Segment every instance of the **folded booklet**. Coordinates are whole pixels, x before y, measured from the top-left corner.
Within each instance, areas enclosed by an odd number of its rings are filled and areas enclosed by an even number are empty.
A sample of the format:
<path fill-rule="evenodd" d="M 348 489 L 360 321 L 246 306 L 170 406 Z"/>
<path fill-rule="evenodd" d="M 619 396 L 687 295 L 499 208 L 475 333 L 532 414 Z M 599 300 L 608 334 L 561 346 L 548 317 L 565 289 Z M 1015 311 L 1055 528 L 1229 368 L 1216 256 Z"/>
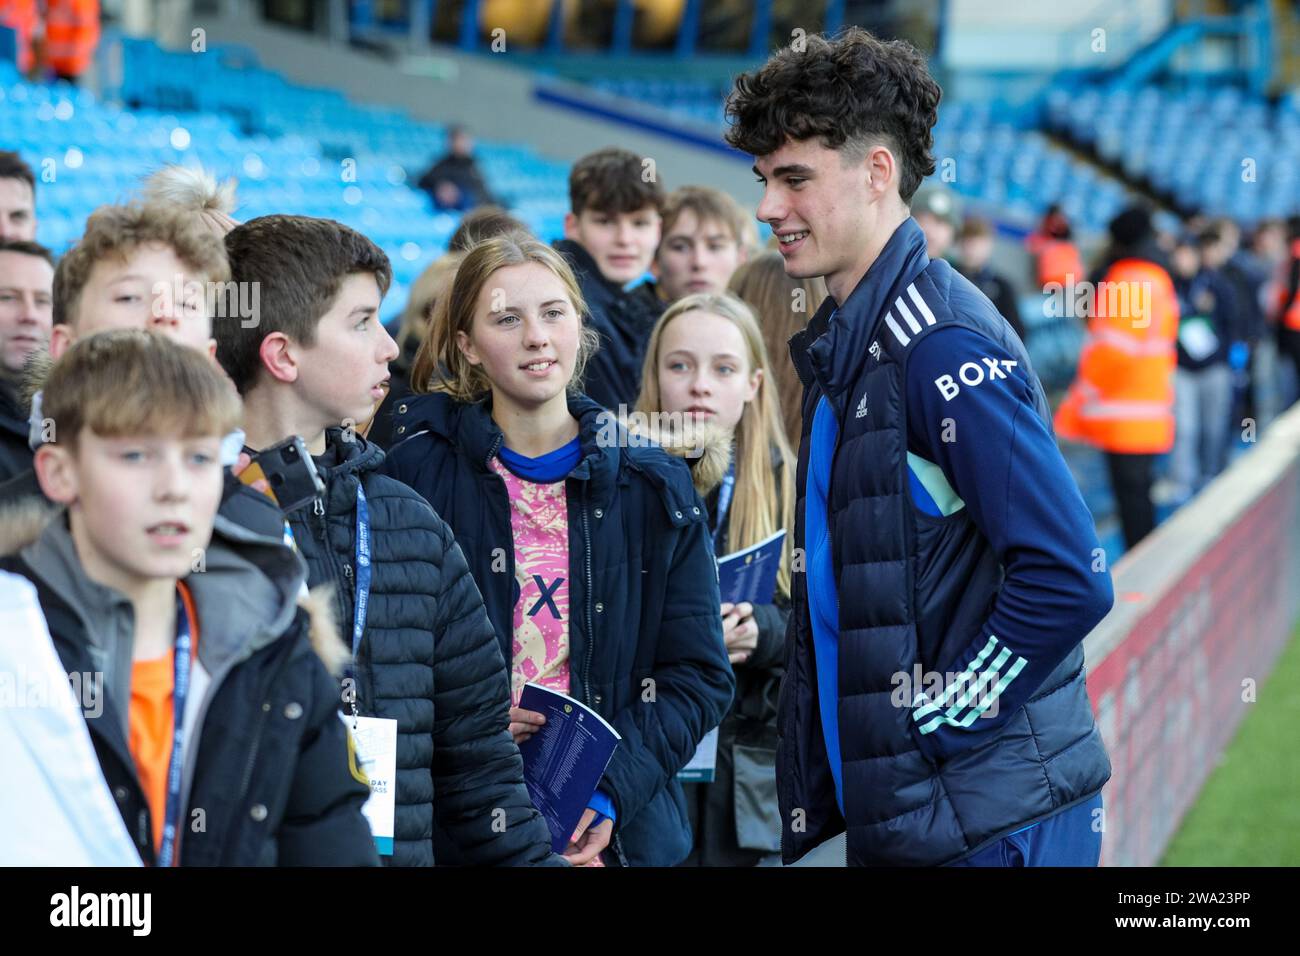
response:
<path fill-rule="evenodd" d="M 772 604 L 775 594 L 777 575 L 786 531 L 782 529 L 765 539 L 743 550 L 726 555 L 717 560 L 721 601 L 725 603 L 735 603 L 748 602 L 755 605 Z"/>
<path fill-rule="evenodd" d="M 752 546 L 725 556 L 717 560 L 721 601 L 735 604 L 746 602 L 756 605 L 772 603 L 775 595 L 777 573 L 786 532 L 782 529 Z M 685 782 L 706 783 L 715 780 L 718 739 L 718 727 L 707 733 L 689 762 L 677 774 L 677 779 Z"/>
<path fill-rule="evenodd" d="M 573 833 L 621 739 L 616 730 L 596 712 L 570 696 L 529 682 L 524 688 L 518 707 L 545 715 L 546 723 L 518 747 L 524 762 L 525 780 L 532 800 L 550 828 L 554 853 L 566 850 Z"/>

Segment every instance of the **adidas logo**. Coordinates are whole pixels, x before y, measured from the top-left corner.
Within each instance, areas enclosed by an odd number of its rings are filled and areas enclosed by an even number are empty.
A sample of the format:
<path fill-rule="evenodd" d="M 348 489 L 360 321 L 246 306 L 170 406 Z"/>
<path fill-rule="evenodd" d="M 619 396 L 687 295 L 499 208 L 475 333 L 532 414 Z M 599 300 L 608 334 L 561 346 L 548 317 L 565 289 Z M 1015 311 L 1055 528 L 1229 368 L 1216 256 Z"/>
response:
<path fill-rule="evenodd" d="M 856 420 L 863 418 L 868 414 L 866 395 L 864 394 L 858 404 L 855 415 Z"/>

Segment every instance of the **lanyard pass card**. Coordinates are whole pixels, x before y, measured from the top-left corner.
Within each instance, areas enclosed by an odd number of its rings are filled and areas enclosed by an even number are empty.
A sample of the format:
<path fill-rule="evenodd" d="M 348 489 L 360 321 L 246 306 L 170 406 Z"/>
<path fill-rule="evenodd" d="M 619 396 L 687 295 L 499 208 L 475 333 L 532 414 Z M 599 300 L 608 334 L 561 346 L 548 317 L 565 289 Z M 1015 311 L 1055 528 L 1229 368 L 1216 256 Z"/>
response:
<path fill-rule="evenodd" d="M 353 714 L 338 714 L 347 728 L 351 744 L 350 757 L 355 756 L 354 773 L 364 777 L 370 789 L 370 795 L 361 809 L 368 822 L 379 854 L 389 856 L 393 853 L 396 778 L 397 722 L 393 719 L 358 716 L 354 708 Z"/>

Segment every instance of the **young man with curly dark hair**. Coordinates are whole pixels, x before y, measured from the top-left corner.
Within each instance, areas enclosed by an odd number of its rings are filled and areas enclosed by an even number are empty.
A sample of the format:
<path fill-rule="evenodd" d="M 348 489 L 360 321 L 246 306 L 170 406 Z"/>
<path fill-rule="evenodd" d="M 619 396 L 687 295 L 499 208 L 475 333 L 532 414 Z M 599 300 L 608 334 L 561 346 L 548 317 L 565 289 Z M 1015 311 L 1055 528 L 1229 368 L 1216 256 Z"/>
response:
<path fill-rule="evenodd" d="M 1054 441 L 1046 398 L 1021 342 L 986 297 L 943 260 L 932 261 L 908 205 L 921 180 L 935 171 L 931 134 L 941 93 L 920 53 L 904 41 L 885 42 L 857 28 L 776 52 L 762 68 L 738 78 L 728 104 L 730 145 L 753 155 L 764 194 L 756 215 L 776 233 L 790 277 L 824 277 L 831 295 L 790 346 L 804 389 L 795 536 L 805 568 L 795 575 L 777 771 L 786 863 L 846 830 L 848 864 L 1095 865 L 1099 859 L 1102 823 L 1100 791 L 1111 771 L 1086 691 L 1082 639 L 1110 608 L 1114 596 L 1092 519 Z"/>

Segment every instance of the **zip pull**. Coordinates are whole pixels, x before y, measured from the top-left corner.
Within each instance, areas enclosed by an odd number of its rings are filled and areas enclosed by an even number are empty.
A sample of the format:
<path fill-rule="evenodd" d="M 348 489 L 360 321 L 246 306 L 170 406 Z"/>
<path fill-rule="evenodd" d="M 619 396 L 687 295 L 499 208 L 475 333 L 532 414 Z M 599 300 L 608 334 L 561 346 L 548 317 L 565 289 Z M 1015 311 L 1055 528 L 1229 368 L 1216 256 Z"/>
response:
<path fill-rule="evenodd" d="M 325 510 L 323 503 L 320 497 L 314 498 L 313 511 L 316 516 L 324 516 Z"/>

